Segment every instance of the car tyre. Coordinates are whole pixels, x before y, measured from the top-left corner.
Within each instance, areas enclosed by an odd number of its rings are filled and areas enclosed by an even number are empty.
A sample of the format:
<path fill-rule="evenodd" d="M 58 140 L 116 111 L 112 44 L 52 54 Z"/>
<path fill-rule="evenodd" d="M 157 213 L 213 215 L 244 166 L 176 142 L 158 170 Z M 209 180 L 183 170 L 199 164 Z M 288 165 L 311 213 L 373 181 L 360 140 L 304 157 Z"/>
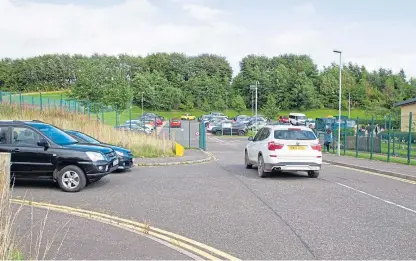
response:
<path fill-rule="evenodd" d="M 252 167 L 253 165 L 249 163 L 248 153 L 249 152 L 245 151 L 245 164 L 247 169 L 252 169 Z"/>
<path fill-rule="evenodd" d="M 219 135 L 218 136 L 222 135 L 222 131 L 219 130 L 215 132 L 215 135 Z"/>
<path fill-rule="evenodd" d="M 63 191 L 68 192 L 78 192 L 83 189 L 86 185 L 87 184 L 87 180 L 85 175 L 83 171 L 78 167 L 76 166 L 70 165 L 61 169 L 58 174 L 57 181 L 59 186 Z"/>
<path fill-rule="evenodd" d="M 238 130 L 238 135 L 240 136 L 244 136 L 245 134 L 245 132 L 240 130 L 239 132 Z"/>
<path fill-rule="evenodd" d="M 308 171 L 308 174 L 309 178 L 317 178 L 319 175 L 319 171 Z"/>
<path fill-rule="evenodd" d="M 258 175 L 260 178 L 264 178 L 267 177 L 267 173 L 264 170 L 264 160 L 262 155 L 259 155 L 258 160 Z"/>

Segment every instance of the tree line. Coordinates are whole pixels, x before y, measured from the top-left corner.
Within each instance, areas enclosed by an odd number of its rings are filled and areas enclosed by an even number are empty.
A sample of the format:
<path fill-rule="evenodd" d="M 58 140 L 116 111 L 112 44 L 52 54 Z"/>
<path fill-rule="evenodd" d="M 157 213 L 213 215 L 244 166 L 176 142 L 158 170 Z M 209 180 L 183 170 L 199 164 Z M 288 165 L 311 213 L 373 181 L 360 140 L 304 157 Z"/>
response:
<path fill-rule="evenodd" d="M 225 57 L 212 54 L 203 54 L 196 56 L 189 56 L 179 53 L 154 53 L 145 57 L 125 55 L 112 56 L 96 54 L 91 56 L 59 54 L 52 54 L 22 59 L 11 59 L 7 58 L 0 60 L 0 90 L 15 92 L 32 92 L 62 90 L 69 90 L 72 98 L 113 107 L 117 106 L 121 110 L 128 108 L 132 104 L 141 104 L 142 95 L 145 108 L 160 110 L 185 110 L 198 109 L 206 111 L 233 108 L 240 112 L 251 107 L 253 93 L 249 86 L 258 81 L 258 108 L 271 115 L 279 110 L 296 109 L 305 110 L 315 108 L 338 108 L 339 70 L 338 65 L 332 64 L 320 70 L 311 58 L 306 55 L 285 54 L 275 57 L 248 55 L 240 61 L 240 71 L 234 78 L 232 69 Z M 342 66 L 342 78 L 343 94 L 342 107 L 348 108 L 348 95 L 351 95 L 351 107 L 365 109 L 372 112 L 385 113 L 391 109 L 394 102 L 416 97 L 416 78 L 407 78 L 404 71 L 394 73 L 389 69 L 382 68 L 372 71 L 367 70 L 363 65 L 349 63 Z"/>

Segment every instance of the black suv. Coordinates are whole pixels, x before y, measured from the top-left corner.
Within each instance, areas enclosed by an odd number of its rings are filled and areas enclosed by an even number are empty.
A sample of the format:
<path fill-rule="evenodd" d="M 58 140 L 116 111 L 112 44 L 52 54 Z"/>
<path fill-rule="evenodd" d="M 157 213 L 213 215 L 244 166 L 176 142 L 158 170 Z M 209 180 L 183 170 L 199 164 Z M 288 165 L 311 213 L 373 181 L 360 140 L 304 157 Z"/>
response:
<path fill-rule="evenodd" d="M 58 183 L 59 187 L 66 192 L 77 192 L 84 188 L 88 182 L 95 182 L 118 168 L 118 160 L 115 151 L 108 147 L 98 145 L 80 144 L 73 138 L 58 128 L 49 124 L 38 121 L 0 121 L 0 152 L 7 152 L 11 153 L 11 171 L 12 179 L 51 179 Z"/>

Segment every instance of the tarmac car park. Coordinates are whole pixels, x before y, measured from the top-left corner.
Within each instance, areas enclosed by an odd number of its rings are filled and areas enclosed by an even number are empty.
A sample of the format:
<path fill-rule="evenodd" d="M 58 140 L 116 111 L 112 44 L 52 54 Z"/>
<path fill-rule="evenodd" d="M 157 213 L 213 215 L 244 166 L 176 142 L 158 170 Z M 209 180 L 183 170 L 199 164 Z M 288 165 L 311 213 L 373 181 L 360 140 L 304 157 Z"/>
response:
<path fill-rule="evenodd" d="M 38 121 L 0 121 L 0 152 L 6 152 L 11 153 L 11 175 L 12 179 L 47 179 L 55 181 L 63 191 L 70 192 L 76 192 L 82 190 L 87 184 L 98 180 L 117 169 L 119 161 L 115 151 L 111 147 L 94 144 L 81 144 L 76 140 L 62 130 L 56 127 L 46 123 Z"/>

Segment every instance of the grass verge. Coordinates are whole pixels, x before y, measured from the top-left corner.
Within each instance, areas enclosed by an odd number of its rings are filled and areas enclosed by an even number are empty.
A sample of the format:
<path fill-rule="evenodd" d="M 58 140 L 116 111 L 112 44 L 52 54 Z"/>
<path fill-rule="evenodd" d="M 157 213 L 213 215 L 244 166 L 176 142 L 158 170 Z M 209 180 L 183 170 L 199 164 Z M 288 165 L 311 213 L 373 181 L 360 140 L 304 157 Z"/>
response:
<path fill-rule="evenodd" d="M 173 156 L 173 146 L 174 142 L 163 137 L 160 138 L 153 136 L 130 132 L 117 130 L 110 126 L 94 120 L 88 120 L 88 116 L 68 112 L 64 110 L 56 109 L 44 109 L 41 111 L 36 108 L 29 106 L 20 106 L 5 104 L 0 104 L 0 119 L 5 120 L 39 120 L 56 126 L 62 129 L 68 129 L 81 131 L 94 137 L 103 142 L 127 148 L 131 150 L 136 157 L 150 157 Z"/>

